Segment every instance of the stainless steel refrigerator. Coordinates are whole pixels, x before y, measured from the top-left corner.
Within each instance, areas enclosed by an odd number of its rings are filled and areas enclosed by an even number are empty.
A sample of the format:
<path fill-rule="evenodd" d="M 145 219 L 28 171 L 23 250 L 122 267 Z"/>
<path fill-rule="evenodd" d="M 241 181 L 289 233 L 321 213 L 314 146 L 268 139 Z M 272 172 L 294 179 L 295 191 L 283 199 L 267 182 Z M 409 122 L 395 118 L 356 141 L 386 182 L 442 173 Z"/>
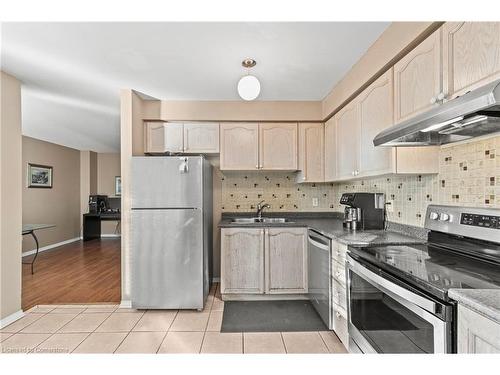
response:
<path fill-rule="evenodd" d="M 168 309 L 202 309 L 209 292 L 211 279 L 212 231 L 212 166 L 201 156 L 149 156 L 149 157 L 132 157 L 131 204 L 131 291 L 132 307 L 137 308 Z"/>

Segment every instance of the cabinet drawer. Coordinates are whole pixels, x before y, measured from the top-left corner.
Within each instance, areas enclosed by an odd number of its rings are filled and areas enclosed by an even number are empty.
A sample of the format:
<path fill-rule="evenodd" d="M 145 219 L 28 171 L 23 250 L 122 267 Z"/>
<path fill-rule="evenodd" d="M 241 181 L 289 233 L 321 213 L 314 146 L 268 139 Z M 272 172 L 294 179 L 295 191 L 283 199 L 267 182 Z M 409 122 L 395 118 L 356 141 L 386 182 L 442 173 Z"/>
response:
<path fill-rule="evenodd" d="M 347 249 L 347 245 L 334 241 L 332 241 L 332 258 L 341 264 L 345 264 L 346 255 Z"/>
<path fill-rule="evenodd" d="M 346 284 L 346 282 L 345 263 L 341 263 L 337 261 L 332 259 L 332 277 L 338 282 L 345 288 Z"/>
<path fill-rule="evenodd" d="M 333 279 L 332 297 L 333 301 L 335 304 L 340 306 L 345 310 L 347 305 L 346 292 L 346 290 L 337 280 Z"/>
<path fill-rule="evenodd" d="M 337 305 L 334 305 L 333 314 L 333 329 L 339 338 L 346 348 L 348 347 L 348 341 L 349 339 L 348 332 L 347 315 L 345 311 Z"/>

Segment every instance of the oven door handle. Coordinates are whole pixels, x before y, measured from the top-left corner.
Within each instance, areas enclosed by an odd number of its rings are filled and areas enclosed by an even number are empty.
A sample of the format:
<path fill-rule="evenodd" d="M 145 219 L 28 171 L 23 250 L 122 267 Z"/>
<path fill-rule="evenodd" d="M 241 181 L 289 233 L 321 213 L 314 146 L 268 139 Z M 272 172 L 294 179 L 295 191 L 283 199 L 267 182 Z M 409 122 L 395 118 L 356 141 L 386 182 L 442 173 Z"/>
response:
<path fill-rule="evenodd" d="M 366 268 L 361 264 L 357 262 L 348 256 L 347 263 L 349 268 L 361 276 L 376 283 L 387 292 L 394 294 L 412 303 L 433 314 L 437 313 L 437 304 L 430 300 L 412 292 L 380 276 Z"/>

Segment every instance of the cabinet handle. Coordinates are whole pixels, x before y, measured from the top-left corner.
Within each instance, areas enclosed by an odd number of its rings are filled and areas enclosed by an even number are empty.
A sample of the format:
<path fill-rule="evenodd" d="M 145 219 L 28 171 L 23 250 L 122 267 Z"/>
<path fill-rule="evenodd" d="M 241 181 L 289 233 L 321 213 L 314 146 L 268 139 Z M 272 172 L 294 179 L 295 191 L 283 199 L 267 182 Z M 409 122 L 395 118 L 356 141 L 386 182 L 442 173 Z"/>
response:
<path fill-rule="evenodd" d="M 430 100 L 430 104 L 435 104 L 437 102 L 437 98 L 436 97 L 432 97 Z"/>
<path fill-rule="evenodd" d="M 337 318 L 340 319 L 341 317 L 341 315 L 337 310 L 336 313 L 335 312 Z"/>
<path fill-rule="evenodd" d="M 445 94 L 442 92 L 438 94 L 437 99 L 439 101 L 441 101 L 445 99 Z"/>
<path fill-rule="evenodd" d="M 254 168 L 259 169 L 259 165 L 255 165 L 257 166 Z"/>

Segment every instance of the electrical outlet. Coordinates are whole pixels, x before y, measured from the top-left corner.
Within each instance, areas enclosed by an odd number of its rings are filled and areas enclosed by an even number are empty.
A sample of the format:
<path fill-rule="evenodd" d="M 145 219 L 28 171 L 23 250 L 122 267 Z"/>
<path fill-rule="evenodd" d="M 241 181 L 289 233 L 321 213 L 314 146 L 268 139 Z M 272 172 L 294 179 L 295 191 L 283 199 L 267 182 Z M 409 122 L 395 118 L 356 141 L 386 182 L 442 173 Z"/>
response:
<path fill-rule="evenodd" d="M 319 206 L 319 199 L 317 197 L 313 197 L 315 198 L 312 198 L 312 206 L 315 207 Z"/>
<path fill-rule="evenodd" d="M 387 200 L 386 203 L 386 211 L 389 212 L 394 212 L 394 200 Z"/>

